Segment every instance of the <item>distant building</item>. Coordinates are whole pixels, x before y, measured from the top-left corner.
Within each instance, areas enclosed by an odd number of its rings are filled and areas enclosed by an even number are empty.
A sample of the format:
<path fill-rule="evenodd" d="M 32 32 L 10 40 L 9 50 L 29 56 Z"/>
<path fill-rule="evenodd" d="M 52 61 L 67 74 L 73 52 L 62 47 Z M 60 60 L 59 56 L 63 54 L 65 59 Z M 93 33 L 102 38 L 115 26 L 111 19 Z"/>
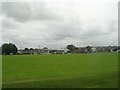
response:
<path fill-rule="evenodd" d="M 42 51 L 39 53 L 44 54 L 49 54 L 49 51 L 47 47 L 44 48 L 40 50 Z"/>
<path fill-rule="evenodd" d="M 65 50 L 63 49 L 58 49 L 54 52 L 57 54 L 65 54 Z"/>
<path fill-rule="evenodd" d="M 87 48 L 85 47 L 80 47 L 76 48 L 73 52 L 74 53 L 87 53 Z"/>
<path fill-rule="evenodd" d="M 29 53 L 32 54 L 40 54 L 40 50 L 38 49 L 33 49 L 35 50 L 30 50 Z"/>
<path fill-rule="evenodd" d="M 31 49 L 27 50 L 18 50 L 18 52 L 16 53 L 21 54 L 49 54 L 49 50 L 46 48 L 42 48 L 44 49 L 37 49 L 29 50 Z"/>
<path fill-rule="evenodd" d="M 97 47 L 96 48 L 96 52 L 105 52 L 106 51 L 105 47 L 101 46 Z"/>
<path fill-rule="evenodd" d="M 24 54 L 24 52 L 21 48 L 20 50 L 18 50 L 17 54 Z"/>
<path fill-rule="evenodd" d="M 69 50 L 65 48 L 64 50 L 64 54 L 66 54 L 71 50 Z"/>
<path fill-rule="evenodd" d="M 18 50 L 17 54 L 71 54 L 69 53 L 73 54 L 86 53 L 88 53 L 89 52 L 87 48 L 88 47 L 77 47 L 72 51 L 69 50 L 65 48 L 53 49 L 49 49 L 46 47 L 42 48 L 44 49 L 36 49 L 38 48 L 34 49 L 30 48 L 32 49 L 25 49 L 21 50 L 23 49 Z M 120 47 L 116 46 L 97 46 L 95 47 L 91 47 L 91 52 L 120 52 Z M 2 50 L 0 48 L 0 54 L 2 54 Z"/>
<path fill-rule="evenodd" d="M 91 50 L 91 52 L 96 52 L 96 48 L 94 47 L 92 47 Z"/>

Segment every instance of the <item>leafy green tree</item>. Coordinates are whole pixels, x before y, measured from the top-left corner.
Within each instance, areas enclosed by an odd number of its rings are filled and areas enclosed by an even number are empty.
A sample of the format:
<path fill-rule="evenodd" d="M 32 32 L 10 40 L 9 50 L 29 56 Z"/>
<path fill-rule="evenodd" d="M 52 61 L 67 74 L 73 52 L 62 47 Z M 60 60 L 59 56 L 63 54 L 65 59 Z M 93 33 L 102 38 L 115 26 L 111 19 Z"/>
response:
<path fill-rule="evenodd" d="M 86 47 L 88 52 L 90 53 L 91 52 L 91 48 L 92 47 L 88 46 Z"/>
<path fill-rule="evenodd" d="M 16 46 L 15 45 L 15 44 L 10 43 L 8 44 L 6 43 L 2 45 L 2 54 L 4 55 L 8 55 L 12 53 L 12 54 L 16 54 L 18 50 Z"/>
<path fill-rule="evenodd" d="M 49 49 L 46 47 L 42 48 L 45 49 Z"/>
<path fill-rule="evenodd" d="M 28 49 L 31 50 L 35 50 L 32 48 Z"/>
<path fill-rule="evenodd" d="M 25 47 L 24 51 L 28 51 L 30 49 L 26 48 Z"/>
<path fill-rule="evenodd" d="M 6 43 L 2 45 L 2 54 L 5 55 L 9 55 L 10 53 L 9 44 Z"/>
<path fill-rule="evenodd" d="M 16 54 L 18 50 L 16 46 L 14 45 L 16 44 L 9 43 L 10 54 L 11 53 Z"/>
<path fill-rule="evenodd" d="M 73 45 L 68 45 L 65 47 L 71 51 L 69 52 L 73 52 L 74 51 L 76 47 Z"/>

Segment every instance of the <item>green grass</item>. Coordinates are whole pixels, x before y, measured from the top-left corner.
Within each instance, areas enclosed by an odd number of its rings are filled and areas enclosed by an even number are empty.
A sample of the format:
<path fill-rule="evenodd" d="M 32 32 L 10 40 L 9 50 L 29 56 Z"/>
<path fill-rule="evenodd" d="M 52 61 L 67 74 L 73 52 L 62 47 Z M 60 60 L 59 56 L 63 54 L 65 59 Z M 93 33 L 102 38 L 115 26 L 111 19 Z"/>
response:
<path fill-rule="evenodd" d="M 2 57 L 3 59 L 3 88 L 23 88 L 21 87 L 28 88 L 43 88 L 41 87 L 47 88 L 45 87 L 52 88 L 114 88 L 118 87 L 118 53 L 94 53 L 90 54 L 79 54 L 59 55 L 15 55 L 7 56 L 7 55 Z"/>

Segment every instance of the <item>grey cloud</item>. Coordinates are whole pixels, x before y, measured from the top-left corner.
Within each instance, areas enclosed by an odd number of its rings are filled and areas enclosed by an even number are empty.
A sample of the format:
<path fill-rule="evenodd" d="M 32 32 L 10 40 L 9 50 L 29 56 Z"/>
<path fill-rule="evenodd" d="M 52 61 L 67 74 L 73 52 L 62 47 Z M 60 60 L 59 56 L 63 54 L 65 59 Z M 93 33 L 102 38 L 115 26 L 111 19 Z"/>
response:
<path fill-rule="evenodd" d="M 31 10 L 29 5 L 28 4 L 28 3 L 23 2 L 25 3 L 19 2 L 20 3 L 14 2 L 3 2 L 2 4 L 2 8 L 3 14 L 4 14 L 8 17 L 16 19 L 15 20 L 23 22 L 29 20 L 31 16 L 32 11 Z"/>
<path fill-rule="evenodd" d="M 18 23 L 11 19 L 6 17 L 4 17 L 4 19 L 2 21 L 2 27 L 7 28 L 9 28 L 5 30 L 12 29 L 18 29 L 19 27 L 18 28 L 19 24 Z"/>
<path fill-rule="evenodd" d="M 118 31 L 118 20 L 111 20 L 109 23 L 108 28 L 110 32 L 113 32 Z"/>
<path fill-rule="evenodd" d="M 20 3 L 16 2 L 3 2 L 2 4 L 2 8 L 3 14 L 4 14 L 8 17 L 15 19 L 15 20 L 20 22 L 24 22 L 32 20 L 57 20 L 57 18 L 55 18 L 57 14 L 55 14 L 49 7 L 48 8 L 46 4 L 48 3 L 45 2 L 32 3 L 18 2 Z"/>
<path fill-rule="evenodd" d="M 33 8 L 32 13 L 32 17 L 30 18 L 37 20 L 58 20 L 57 15 L 54 11 L 52 11 L 51 7 L 49 7 L 47 6 L 47 2 L 41 2 L 37 3 L 34 3 L 32 4 Z"/>
<path fill-rule="evenodd" d="M 97 37 L 101 35 L 105 35 L 109 33 L 108 32 L 104 32 L 104 31 L 99 28 L 101 27 L 94 27 L 96 28 L 91 28 L 86 31 L 86 33 L 85 31 L 83 35 L 87 37 L 85 38 L 96 37 Z"/>
<path fill-rule="evenodd" d="M 80 32 L 82 32 L 80 28 L 81 28 L 81 27 L 80 23 L 77 23 L 77 24 L 73 22 L 69 21 L 70 22 L 61 22 L 57 21 L 59 22 L 51 22 L 47 23 L 47 29 L 46 27 L 47 31 L 48 35 L 49 34 L 48 38 L 50 39 L 57 40 L 62 40 L 68 38 L 74 38 L 78 36 L 79 34 L 80 36 Z"/>

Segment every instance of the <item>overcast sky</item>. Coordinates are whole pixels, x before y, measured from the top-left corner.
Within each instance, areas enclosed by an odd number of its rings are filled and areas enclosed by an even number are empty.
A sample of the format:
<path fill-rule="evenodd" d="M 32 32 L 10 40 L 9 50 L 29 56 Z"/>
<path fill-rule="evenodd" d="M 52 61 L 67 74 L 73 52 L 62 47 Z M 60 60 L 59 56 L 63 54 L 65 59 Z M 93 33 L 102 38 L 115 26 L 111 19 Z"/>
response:
<path fill-rule="evenodd" d="M 23 48 L 28 47 L 37 48 L 40 44 L 41 48 L 42 48 L 46 46 L 50 48 L 64 47 L 69 44 L 72 44 L 76 46 L 85 46 L 89 45 L 94 46 L 113 45 L 117 45 L 118 43 L 118 4 L 117 0 L 89 0 L 89 3 L 88 0 L 39 0 L 39 2 L 34 2 L 29 2 L 2 2 L 2 14 L 0 14 L 1 17 L 2 15 L 2 18 L 0 18 L 0 22 L 2 22 L 2 30 L 0 26 L 0 33 L 2 33 L 2 42 L 0 42 L 0 44 L 7 42 L 10 42 L 16 44 L 18 48 Z"/>

